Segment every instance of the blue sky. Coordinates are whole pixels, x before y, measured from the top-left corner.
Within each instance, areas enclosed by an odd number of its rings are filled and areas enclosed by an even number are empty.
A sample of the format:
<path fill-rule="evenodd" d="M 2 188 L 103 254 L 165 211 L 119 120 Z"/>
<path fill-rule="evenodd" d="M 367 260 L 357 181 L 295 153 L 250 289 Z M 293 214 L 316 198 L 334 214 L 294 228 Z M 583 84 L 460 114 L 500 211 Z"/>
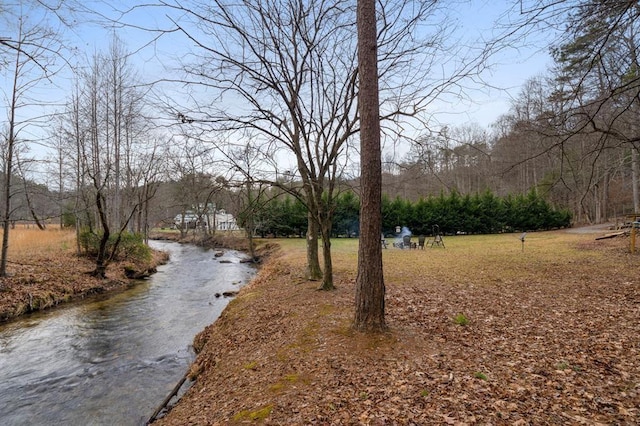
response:
<path fill-rule="evenodd" d="M 466 102 L 456 105 L 452 105 L 451 114 L 447 114 L 453 123 L 476 122 L 485 127 L 494 122 L 499 116 L 508 112 L 511 100 L 518 96 L 522 86 L 527 80 L 546 73 L 551 63 L 548 46 L 553 33 L 532 33 L 518 39 L 512 40 L 499 52 L 491 56 L 487 63 L 489 67 L 481 75 L 481 81 L 476 84 L 472 103 Z M 480 0 L 467 2 L 467 6 L 460 4 L 455 16 L 459 20 L 460 30 L 469 39 L 487 40 L 498 36 L 505 31 L 505 26 L 521 19 L 519 1 L 492 1 Z"/>

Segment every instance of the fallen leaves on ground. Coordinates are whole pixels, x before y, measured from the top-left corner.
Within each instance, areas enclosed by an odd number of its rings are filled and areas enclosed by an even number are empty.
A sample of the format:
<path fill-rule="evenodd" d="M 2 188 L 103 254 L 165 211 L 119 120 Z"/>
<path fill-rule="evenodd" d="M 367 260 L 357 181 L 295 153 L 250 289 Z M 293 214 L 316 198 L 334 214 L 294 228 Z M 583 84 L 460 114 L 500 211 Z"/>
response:
<path fill-rule="evenodd" d="M 615 239 L 594 243 L 592 235 L 573 235 L 558 231 L 530 234 L 524 248 L 513 235 L 445 238 L 446 249 L 407 250 L 391 249 L 383 251 L 386 291 L 386 317 L 390 332 L 371 336 L 352 331 L 357 243 L 348 240 L 334 242 L 335 292 L 317 291 L 319 283 L 304 280 L 304 242 L 282 241 L 283 249 L 262 268 L 256 279 L 239 293 L 216 322 L 198 335 L 194 345 L 201 351 L 190 371 L 196 382 L 167 416 L 156 422 L 161 425 L 205 425 L 259 422 L 263 424 L 348 425 L 506 424 L 510 425 L 605 424 L 640 424 L 640 282 L 638 274 L 639 255 L 629 254 L 626 239 Z"/>

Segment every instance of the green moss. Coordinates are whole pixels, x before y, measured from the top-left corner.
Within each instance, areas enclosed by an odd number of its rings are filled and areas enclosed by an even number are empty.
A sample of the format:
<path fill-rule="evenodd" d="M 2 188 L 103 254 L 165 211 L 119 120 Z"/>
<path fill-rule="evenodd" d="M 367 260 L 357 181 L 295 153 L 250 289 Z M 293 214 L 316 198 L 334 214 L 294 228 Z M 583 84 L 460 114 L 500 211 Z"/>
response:
<path fill-rule="evenodd" d="M 281 391 L 283 390 L 285 386 L 283 383 L 279 382 L 275 384 L 271 386 L 270 386 L 269 390 L 272 392 L 276 393 Z"/>
<path fill-rule="evenodd" d="M 248 370 L 256 370 L 258 365 L 257 362 L 254 361 L 249 363 L 245 365 L 244 364 L 244 368 Z"/>
<path fill-rule="evenodd" d="M 289 374 L 285 376 L 285 380 L 292 383 L 297 382 L 299 377 L 298 374 Z"/>
<path fill-rule="evenodd" d="M 486 380 L 488 379 L 486 375 L 487 374 L 485 374 L 481 372 L 476 372 L 474 375 L 474 377 L 482 380 Z"/>
<path fill-rule="evenodd" d="M 266 419 L 270 414 L 274 406 L 270 405 L 265 407 L 264 407 L 255 411 L 244 410 L 234 415 L 233 420 L 235 421 L 252 420 L 250 421 L 262 420 Z"/>
<path fill-rule="evenodd" d="M 453 319 L 454 323 L 461 326 L 465 326 L 469 324 L 469 319 L 462 313 L 458 313 Z"/>
<path fill-rule="evenodd" d="M 288 374 L 284 376 L 282 380 L 275 384 L 270 387 L 271 392 L 278 392 L 284 389 L 287 385 L 287 383 L 296 383 L 300 381 L 300 377 L 299 374 L 293 373 L 292 374 Z M 303 384 L 304 382 L 306 385 L 307 380 L 303 380 Z"/>

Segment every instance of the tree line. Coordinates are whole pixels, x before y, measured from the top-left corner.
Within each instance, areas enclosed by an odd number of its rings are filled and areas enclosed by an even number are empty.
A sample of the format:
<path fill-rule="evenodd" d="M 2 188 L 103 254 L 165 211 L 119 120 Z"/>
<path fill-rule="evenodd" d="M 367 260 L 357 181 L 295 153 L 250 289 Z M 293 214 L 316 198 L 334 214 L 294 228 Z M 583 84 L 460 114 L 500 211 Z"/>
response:
<path fill-rule="evenodd" d="M 386 236 L 393 236 L 398 233 L 397 229 L 406 227 L 414 235 L 432 235 L 436 232 L 449 235 L 462 234 L 481 234 L 546 230 L 569 227 L 571 223 L 571 213 L 566 209 L 554 207 L 534 189 L 525 194 L 516 194 L 500 197 L 489 191 L 479 193 L 462 195 L 456 191 L 436 196 L 429 196 L 413 201 L 399 197 L 392 198 L 387 195 L 382 197 L 382 233 Z M 263 237 L 304 237 L 307 229 L 307 215 L 304 203 L 292 197 L 284 195 L 267 199 L 253 213 L 254 233 Z M 332 237 L 352 237 L 358 235 L 360 203 L 358 196 L 352 191 L 345 191 L 336 199 Z M 245 225 L 246 220 L 241 219 Z"/>
<path fill-rule="evenodd" d="M 635 1 L 571 1 L 542 2 L 534 9 L 540 13 L 522 13 L 520 17 L 559 35 L 548 47 L 553 62 L 546 73 L 530 77 L 512 101 L 509 111 L 497 119 L 488 129 L 472 123 L 426 130 L 416 139 L 409 153 L 399 161 L 387 160 L 385 181 L 406 198 L 416 199 L 424 193 L 436 194 L 444 188 L 465 194 L 489 189 L 501 196 L 511 193 L 524 193 L 535 187 L 556 205 L 562 205 L 569 209 L 576 223 L 602 223 L 622 216 L 640 212 L 638 151 L 640 146 L 640 128 L 637 124 L 640 87 L 640 8 Z M 566 30 L 557 32 L 558 24 Z"/>

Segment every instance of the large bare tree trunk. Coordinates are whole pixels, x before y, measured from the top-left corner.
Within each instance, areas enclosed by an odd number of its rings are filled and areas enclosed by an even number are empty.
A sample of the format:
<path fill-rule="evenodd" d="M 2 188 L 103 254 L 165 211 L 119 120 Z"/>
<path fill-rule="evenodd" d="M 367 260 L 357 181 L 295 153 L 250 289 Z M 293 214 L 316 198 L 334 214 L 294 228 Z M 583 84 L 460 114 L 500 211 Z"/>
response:
<path fill-rule="evenodd" d="M 361 158 L 361 187 L 360 232 L 355 302 L 356 306 L 353 326 L 358 331 L 377 332 L 386 330 L 385 315 L 385 289 L 382 262 L 382 252 L 380 240 L 382 219 L 381 214 L 381 160 L 377 52 L 377 42 L 375 0 L 358 0 L 357 13 L 359 80 L 360 84 L 359 95 Z"/>

